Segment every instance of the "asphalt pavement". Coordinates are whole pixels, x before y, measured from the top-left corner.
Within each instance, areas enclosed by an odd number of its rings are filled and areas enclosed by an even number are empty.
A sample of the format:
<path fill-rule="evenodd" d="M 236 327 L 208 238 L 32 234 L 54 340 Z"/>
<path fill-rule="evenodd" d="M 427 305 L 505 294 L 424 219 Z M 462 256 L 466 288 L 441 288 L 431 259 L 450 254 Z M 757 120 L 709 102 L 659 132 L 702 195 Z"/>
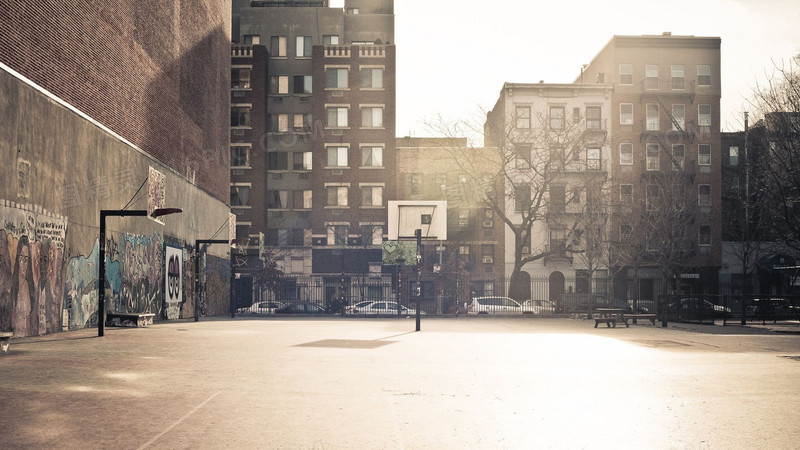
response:
<path fill-rule="evenodd" d="M 160 323 L 144 328 L 107 328 L 104 338 L 91 329 L 12 341 L 9 352 L 0 356 L 0 448 L 149 448 L 434 449 L 607 448 L 666 449 L 797 448 L 800 437 L 796 411 L 800 411 L 800 333 L 800 323 L 780 326 L 640 325 L 594 328 L 594 321 L 571 319 L 458 317 L 423 319 L 418 333 L 413 319 L 294 318 L 226 318 Z"/>

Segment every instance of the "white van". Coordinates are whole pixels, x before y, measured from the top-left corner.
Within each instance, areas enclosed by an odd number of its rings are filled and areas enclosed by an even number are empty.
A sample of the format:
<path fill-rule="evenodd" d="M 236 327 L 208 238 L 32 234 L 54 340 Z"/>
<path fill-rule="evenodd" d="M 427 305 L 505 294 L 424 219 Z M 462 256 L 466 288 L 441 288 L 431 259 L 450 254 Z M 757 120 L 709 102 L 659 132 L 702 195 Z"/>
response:
<path fill-rule="evenodd" d="M 523 305 L 508 297 L 496 296 L 487 296 L 485 297 L 475 297 L 468 308 L 467 314 L 502 314 L 506 315 L 525 314 L 535 314 L 535 308 L 531 306 Z"/>

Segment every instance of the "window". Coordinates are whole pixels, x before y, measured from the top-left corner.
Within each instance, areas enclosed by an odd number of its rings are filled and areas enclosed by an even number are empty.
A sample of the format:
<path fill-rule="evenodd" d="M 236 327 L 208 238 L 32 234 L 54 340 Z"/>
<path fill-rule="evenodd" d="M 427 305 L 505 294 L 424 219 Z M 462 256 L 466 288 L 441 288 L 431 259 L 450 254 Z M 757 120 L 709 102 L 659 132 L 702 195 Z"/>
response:
<path fill-rule="evenodd" d="M 300 228 L 291 229 L 291 233 L 289 239 L 289 245 L 296 246 L 303 246 L 305 243 L 305 233 L 304 229 Z M 302 271 L 302 259 L 299 259 L 300 268 L 294 266 L 297 264 L 298 259 L 292 259 L 292 271 L 297 273 Z"/>
<path fill-rule="evenodd" d="M 633 103 L 620 103 L 620 125 L 633 125 Z"/>
<path fill-rule="evenodd" d="M 283 190 L 267 190 L 267 207 L 271 209 L 288 209 L 288 199 L 289 191 Z"/>
<path fill-rule="evenodd" d="M 470 225 L 470 213 L 468 209 L 462 209 L 458 210 L 458 224 L 459 228 L 468 228 Z"/>
<path fill-rule="evenodd" d="M 601 148 L 588 148 L 586 151 L 586 170 L 601 170 Z"/>
<path fill-rule="evenodd" d="M 555 130 L 562 129 L 564 125 L 564 117 L 565 111 L 563 106 L 552 106 L 549 108 L 550 128 Z"/>
<path fill-rule="evenodd" d="M 269 76 L 269 94 L 288 94 L 288 76 L 283 75 L 279 76 Z"/>
<path fill-rule="evenodd" d="M 362 240 L 365 244 L 367 243 L 373 245 L 381 245 L 383 241 L 383 225 L 362 225 Z M 378 262 L 378 269 L 380 269 L 380 262 Z"/>
<path fill-rule="evenodd" d="M 685 169 L 685 148 L 684 144 L 672 144 L 672 166 L 673 170 Z"/>
<path fill-rule="evenodd" d="M 633 64 L 619 64 L 619 84 L 624 85 L 633 85 Z"/>
<path fill-rule="evenodd" d="M 659 69 L 658 65 L 645 65 L 645 90 L 658 90 L 658 83 Z"/>
<path fill-rule="evenodd" d="M 293 78 L 293 88 L 294 94 L 310 94 L 313 92 L 312 87 L 313 85 L 312 80 L 312 76 L 308 75 L 295 75 Z"/>
<path fill-rule="evenodd" d="M 289 131 L 289 114 L 268 114 L 269 124 L 269 132 L 277 132 L 284 133 Z"/>
<path fill-rule="evenodd" d="M 250 127 L 250 107 L 231 107 L 231 127 Z"/>
<path fill-rule="evenodd" d="M 734 166 L 738 166 L 739 154 L 739 150 L 738 146 L 732 146 L 730 147 L 729 148 L 729 166 L 733 167 Z"/>
<path fill-rule="evenodd" d="M 348 127 L 348 108 L 344 107 L 326 107 L 327 117 L 327 121 L 326 126 L 331 127 Z"/>
<path fill-rule="evenodd" d="M 468 245 L 459 245 L 458 250 L 459 255 L 469 255 L 470 253 L 470 246 Z"/>
<path fill-rule="evenodd" d="M 514 148 L 515 163 L 514 166 L 517 169 L 530 169 L 531 167 L 530 163 L 531 157 L 531 153 L 532 149 L 529 144 L 517 144 Z"/>
<path fill-rule="evenodd" d="M 602 125 L 601 122 L 601 107 L 586 107 L 586 128 L 590 130 L 600 130 Z"/>
<path fill-rule="evenodd" d="M 711 78 L 710 65 L 697 65 L 697 82 L 698 86 L 711 86 Z"/>
<path fill-rule="evenodd" d="M 365 89 L 383 89 L 383 68 L 361 68 L 361 87 Z"/>
<path fill-rule="evenodd" d="M 700 144 L 698 147 L 698 165 L 703 166 L 711 166 L 711 144 Z"/>
<path fill-rule="evenodd" d="M 699 228 L 698 242 L 700 246 L 711 246 L 711 225 L 700 225 Z"/>
<path fill-rule="evenodd" d="M 672 90 L 684 90 L 684 65 L 671 65 L 671 70 Z"/>
<path fill-rule="evenodd" d="M 382 152 L 383 148 L 378 146 L 366 146 L 362 148 L 362 167 L 383 167 L 382 156 Z"/>
<path fill-rule="evenodd" d="M 660 129 L 659 116 L 659 104 L 648 103 L 646 106 L 646 130 L 651 131 L 657 131 Z"/>
<path fill-rule="evenodd" d="M 580 108 L 576 107 L 574 108 L 573 109 L 573 122 L 575 123 L 579 123 L 581 119 Z"/>
<path fill-rule="evenodd" d="M 348 80 L 348 69 L 344 68 L 326 68 L 326 88 L 335 89 L 345 89 L 349 87 Z"/>
<path fill-rule="evenodd" d="M 648 184 L 646 188 L 646 210 L 651 211 L 657 209 L 658 205 L 659 189 L 658 185 L 654 184 Z"/>
<path fill-rule="evenodd" d="M 296 57 L 312 57 L 312 41 L 311 36 L 296 36 Z"/>
<path fill-rule="evenodd" d="M 531 129 L 531 108 L 527 106 L 515 106 L 515 127 L 519 129 Z"/>
<path fill-rule="evenodd" d="M 304 171 L 312 170 L 312 152 L 293 152 L 293 170 Z"/>
<path fill-rule="evenodd" d="M 698 107 L 698 125 L 702 127 L 711 127 L 711 106 L 708 104 L 699 104 Z"/>
<path fill-rule="evenodd" d="M 260 43 L 260 35 L 244 35 L 244 37 L 243 41 L 244 45 L 259 45 Z"/>
<path fill-rule="evenodd" d="M 294 190 L 293 193 L 293 209 L 312 209 L 312 190 Z"/>
<path fill-rule="evenodd" d="M 361 107 L 362 122 L 360 126 L 368 128 L 379 128 L 383 127 L 383 107 Z"/>
<path fill-rule="evenodd" d="M 349 188 L 346 186 L 327 186 L 327 202 L 328 206 L 348 206 L 348 200 Z"/>
<path fill-rule="evenodd" d="M 681 104 L 672 104 L 672 116 L 674 121 L 671 128 L 675 131 L 683 131 L 685 128 L 685 105 Z"/>
<path fill-rule="evenodd" d="M 566 249 L 566 230 L 562 229 L 550 229 L 550 252 L 558 256 L 564 256 Z"/>
<path fill-rule="evenodd" d="M 267 152 L 268 166 L 268 170 L 288 170 L 288 152 Z"/>
<path fill-rule="evenodd" d="M 249 239 L 250 224 L 237 224 L 236 227 L 236 238 L 237 240 L 242 239 Z"/>
<path fill-rule="evenodd" d="M 625 204 L 628 205 L 632 204 L 633 200 L 633 185 L 629 184 L 620 184 L 620 200 L 621 204 Z"/>
<path fill-rule="evenodd" d="M 327 245 L 344 245 L 347 243 L 347 239 L 349 231 L 349 225 L 327 225 Z"/>
<path fill-rule="evenodd" d="M 382 206 L 382 200 L 383 186 L 361 186 L 362 196 L 362 206 Z"/>
<path fill-rule="evenodd" d="M 528 184 L 522 184 L 514 188 L 515 211 L 518 212 L 527 211 L 531 204 L 531 186 Z"/>
<path fill-rule="evenodd" d="M 230 200 L 232 206 L 249 206 L 249 195 L 251 187 L 242 185 L 232 185 L 230 188 Z"/>
<path fill-rule="evenodd" d="M 349 7 L 345 9 L 345 13 L 347 14 L 354 15 L 358 15 L 359 13 L 359 8 L 355 7 Z"/>
<path fill-rule="evenodd" d="M 566 208 L 566 186 L 562 185 L 550 185 L 549 208 L 549 212 L 564 212 Z"/>
<path fill-rule="evenodd" d="M 323 45 L 326 46 L 332 46 L 339 45 L 339 36 L 337 35 L 323 35 Z"/>
<path fill-rule="evenodd" d="M 327 167 L 348 167 L 348 147 L 327 147 Z"/>
<path fill-rule="evenodd" d="M 630 239 L 632 234 L 632 226 L 629 224 L 622 224 L 620 227 L 620 234 L 622 238 L 622 239 L 626 241 Z"/>
<path fill-rule="evenodd" d="M 655 171 L 659 170 L 659 153 L 660 149 L 659 144 L 647 144 L 646 149 L 646 170 L 651 171 Z"/>
<path fill-rule="evenodd" d="M 310 132 L 312 128 L 312 114 L 293 114 L 293 127 L 294 131 L 299 132 Z"/>
<path fill-rule="evenodd" d="M 250 147 L 242 146 L 231 146 L 231 167 L 249 167 L 249 153 Z"/>
<path fill-rule="evenodd" d="M 698 184 L 698 207 L 705 208 L 711 208 L 711 185 L 707 184 Z"/>
<path fill-rule="evenodd" d="M 270 44 L 270 57 L 287 57 L 287 41 L 285 36 L 272 36 Z"/>
<path fill-rule="evenodd" d="M 233 68 L 231 74 L 231 87 L 235 89 L 247 89 L 251 88 L 250 79 L 251 81 L 251 70 L 246 68 Z"/>
<path fill-rule="evenodd" d="M 620 165 L 633 165 L 633 147 L 632 143 L 621 143 L 619 147 L 620 156 Z"/>

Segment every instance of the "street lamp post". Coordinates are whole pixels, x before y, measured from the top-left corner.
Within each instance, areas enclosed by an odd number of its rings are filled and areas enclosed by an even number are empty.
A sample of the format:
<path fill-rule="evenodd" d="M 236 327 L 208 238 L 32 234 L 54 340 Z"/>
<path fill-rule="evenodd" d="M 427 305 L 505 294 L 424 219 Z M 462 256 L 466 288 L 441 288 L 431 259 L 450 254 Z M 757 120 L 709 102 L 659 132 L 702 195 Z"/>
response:
<path fill-rule="evenodd" d="M 106 274 L 105 267 L 106 217 L 113 217 L 138 216 L 148 216 L 148 210 L 100 210 L 100 217 L 99 243 L 98 286 L 98 337 L 104 336 L 105 320 L 105 288 Z M 152 212 L 151 217 L 156 218 L 165 215 L 182 212 L 181 208 L 159 208 Z"/>

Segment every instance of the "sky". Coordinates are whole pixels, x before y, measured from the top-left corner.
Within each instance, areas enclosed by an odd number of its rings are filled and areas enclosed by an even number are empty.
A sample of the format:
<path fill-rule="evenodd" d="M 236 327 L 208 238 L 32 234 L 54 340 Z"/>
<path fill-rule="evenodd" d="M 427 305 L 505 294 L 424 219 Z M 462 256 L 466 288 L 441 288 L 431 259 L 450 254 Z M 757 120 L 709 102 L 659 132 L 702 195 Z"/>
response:
<path fill-rule="evenodd" d="M 796 0 L 642 0 L 566 1 L 494 0 L 490 2 L 473 0 L 395 0 L 395 43 L 397 47 L 397 136 L 434 136 L 427 124 L 442 118 L 446 121 L 477 120 L 495 104 L 504 82 L 570 83 L 579 75 L 581 65 L 589 63 L 614 35 L 653 35 L 668 31 L 674 35 L 721 36 L 722 84 L 722 129 L 729 132 L 743 129 L 742 114 L 755 86 L 774 70 L 774 65 L 800 53 L 800 1 Z"/>

